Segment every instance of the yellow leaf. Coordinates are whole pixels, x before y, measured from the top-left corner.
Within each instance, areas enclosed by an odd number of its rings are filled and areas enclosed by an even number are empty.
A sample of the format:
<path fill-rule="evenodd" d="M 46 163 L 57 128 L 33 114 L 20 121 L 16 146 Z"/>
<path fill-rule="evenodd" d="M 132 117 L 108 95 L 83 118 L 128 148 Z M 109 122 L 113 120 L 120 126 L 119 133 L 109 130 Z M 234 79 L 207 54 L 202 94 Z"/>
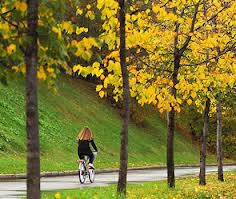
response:
<path fill-rule="evenodd" d="M 157 5 L 155 5 L 155 7 L 154 5 L 152 9 L 154 13 L 158 13 L 160 11 L 160 7 Z"/>
<path fill-rule="evenodd" d="M 38 70 L 37 72 L 37 76 L 39 80 L 44 80 L 42 81 L 46 80 L 46 76 L 47 77 L 44 69 L 43 66 L 40 66 L 39 72 Z"/>
<path fill-rule="evenodd" d="M 113 98 L 114 98 L 117 103 L 119 99 L 118 96 L 114 96 Z"/>
<path fill-rule="evenodd" d="M 178 104 L 182 104 L 182 100 L 179 98 L 176 99 L 176 100 Z"/>
<path fill-rule="evenodd" d="M 99 94 L 100 97 L 103 98 L 105 94 L 105 92 L 104 91 L 100 91 Z"/>
<path fill-rule="evenodd" d="M 172 81 L 170 81 L 169 84 L 170 87 L 174 87 L 172 86 L 174 85 Z"/>
<path fill-rule="evenodd" d="M 96 88 L 97 93 L 99 90 L 100 92 L 103 87 L 103 85 L 97 85 Z"/>
<path fill-rule="evenodd" d="M 188 105 L 191 105 L 192 104 L 192 100 L 190 99 L 188 99 L 187 102 Z"/>
<path fill-rule="evenodd" d="M 17 10 L 23 12 L 25 12 L 27 9 L 27 4 L 25 2 L 21 2 L 17 1 L 17 3 L 16 1 L 14 5 L 16 9 Z"/>
<path fill-rule="evenodd" d="M 82 28 L 76 27 L 76 34 L 79 35 L 84 32 L 88 32 L 88 28 L 80 27 Z"/>
<path fill-rule="evenodd" d="M 47 68 L 47 71 L 50 73 L 54 73 L 54 68 L 49 68 L 51 67 Z"/>
<path fill-rule="evenodd" d="M 94 12 L 89 10 L 86 15 L 90 20 L 94 20 L 95 19 L 95 15 Z"/>
<path fill-rule="evenodd" d="M 102 74 L 100 77 L 101 80 L 104 80 L 105 78 L 106 77 Z"/>
<path fill-rule="evenodd" d="M 92 66 L 94 68 L 99 68 L 100 67 L 100 63 L 98 62 L 94 62 Z"/>
<path fill-rule="evenodd" d="M 176 107 L 176 110 L 179 114 L 181 109 L 180 108 L 180 107 Z"/>
<path fill-rule="evenodd" d="M 104 83 L 104 88 L 107 88 L 109 83 L 110 83 L 109 78 L 105 78 Z"/>
<path fill-rule="evenodd" d="M 80 65 L 76 65 L 74 66 L 73 67 L 73 72 L 76 72 L 80 70 L 81 68 L 82 70 L 82 66 Z"/>
<path fill-rule="evenodd" d="M 7 53 L 10 55 L 14 53 L 15 53 L 16 49 L 16 45 L 14 44 L 10 44 L 7 48 Z"/>
<path fill-rule="evenodd" d="M 62 35 L 60 28 L 54 27 L 52 27 L 52 31 L 58 34 L 58 38 L 61 39 Z"/>
<path fill-rule="evenodd" d="M 71 23 L 72 22 L 68 22 L 64 21 L 63 23 L 62 21 L 62 29 L 65 30 L 68 34 L 72 34 L 74 30 L 73 31 L 73 27 Z"/>
<path fill-rule="evenodd" d="M 82 10 L 78 8 L 76 12 L 76 15 L 82 15 L 83 14 L 83 10 Z"/>
<path fill-rule="evenodd" d="M 19 71 L 19 67 L 15 66 L 12 66 L 12 69 L 16 71 L 14 72 L 18 72 Z"/>
<path fill-rule="evenodd" d="M 197 95 L 196 92 L 192 91 L 191 93 L 191 97 L 194 99 Z"/>
<path fill-rule="evenodd" d="M 87 9 L 91 9 L 91 5 L 89 3 L 87 6 Z"/>

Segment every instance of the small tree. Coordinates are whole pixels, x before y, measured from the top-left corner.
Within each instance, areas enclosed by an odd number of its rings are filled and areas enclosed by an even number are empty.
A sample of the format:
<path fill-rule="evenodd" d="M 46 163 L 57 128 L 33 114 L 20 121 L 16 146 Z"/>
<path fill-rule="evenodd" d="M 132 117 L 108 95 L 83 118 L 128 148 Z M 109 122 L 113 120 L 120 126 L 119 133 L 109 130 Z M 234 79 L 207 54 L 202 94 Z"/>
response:
<path fill-rule="evenodd" d="M 117 191 L 119 195 L 126 195 L 127 172 L 128 160 L 128 130 L 130 113 L 129 100 L 130 102 L 129 85 L 129 75 L 126 63 L 126 45 L 125 22 L 126 24 L 125 15 L 125 0 L 121 0 L 119 1 L 120 11 L 119 17 L 120 27 L 120 61 L 122 74 L 123 86 L 123 107 L 124 111 L 123 116 L 123 123 L 121 133 L 121 140 L 120 157 L 120 161 L 119 178 L 118 182 Z"/>

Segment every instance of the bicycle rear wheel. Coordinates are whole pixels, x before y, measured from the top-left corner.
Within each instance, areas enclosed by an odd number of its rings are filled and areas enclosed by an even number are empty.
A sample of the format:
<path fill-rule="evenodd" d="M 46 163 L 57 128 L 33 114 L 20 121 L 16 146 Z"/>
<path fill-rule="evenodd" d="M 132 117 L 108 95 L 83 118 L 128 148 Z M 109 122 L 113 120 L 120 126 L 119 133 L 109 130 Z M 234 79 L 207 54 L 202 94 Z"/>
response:
<path fill-rule="evenodd" d="M 90 168 L 89 171 L 89 179 L 91 183 L 93 183 L 95 179 L 95 169 Z"/>
<path fill-rule="evenodd" d="M 86 177 L 86 171 L 85 167 L 83 163 L 80 163 L 79 168 L 79 169 L 78 173 L 80 182 L 82 185 L 85 181 Z"/>

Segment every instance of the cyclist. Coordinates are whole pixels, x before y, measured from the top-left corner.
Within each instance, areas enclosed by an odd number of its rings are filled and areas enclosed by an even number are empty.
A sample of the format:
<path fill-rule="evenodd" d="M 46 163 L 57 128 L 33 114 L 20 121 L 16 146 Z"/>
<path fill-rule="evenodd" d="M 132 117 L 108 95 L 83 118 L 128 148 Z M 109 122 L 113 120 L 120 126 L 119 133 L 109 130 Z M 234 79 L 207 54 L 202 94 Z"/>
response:
<path fill-rule="evenodd" d="M 80 133 L 79 134 L 77 139 L 78 143 L 78 155 L 80 159 L 84 159 L 84 156 L 88 156 L 89 158 L 89 167 L 94 169 L 93 160 L 94 162 L 94 155 L 90 147 L 90 143 L 96 152 L 98 151 L 94 141 L 92 132 L 88 127 L 84 127 Z"/>

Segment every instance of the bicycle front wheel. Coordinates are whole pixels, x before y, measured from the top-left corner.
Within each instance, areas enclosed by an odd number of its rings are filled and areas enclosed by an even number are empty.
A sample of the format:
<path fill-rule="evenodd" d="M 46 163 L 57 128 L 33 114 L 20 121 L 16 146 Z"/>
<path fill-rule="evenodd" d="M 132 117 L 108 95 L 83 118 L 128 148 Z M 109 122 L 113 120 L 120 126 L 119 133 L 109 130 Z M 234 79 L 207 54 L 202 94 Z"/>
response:
<path fill-rule="evenodd" d="M 93 183 L 95 179 L 95 169 L 91 169 L 93 168 L 89 169 L 89 179 L 91 183 Z"/>

